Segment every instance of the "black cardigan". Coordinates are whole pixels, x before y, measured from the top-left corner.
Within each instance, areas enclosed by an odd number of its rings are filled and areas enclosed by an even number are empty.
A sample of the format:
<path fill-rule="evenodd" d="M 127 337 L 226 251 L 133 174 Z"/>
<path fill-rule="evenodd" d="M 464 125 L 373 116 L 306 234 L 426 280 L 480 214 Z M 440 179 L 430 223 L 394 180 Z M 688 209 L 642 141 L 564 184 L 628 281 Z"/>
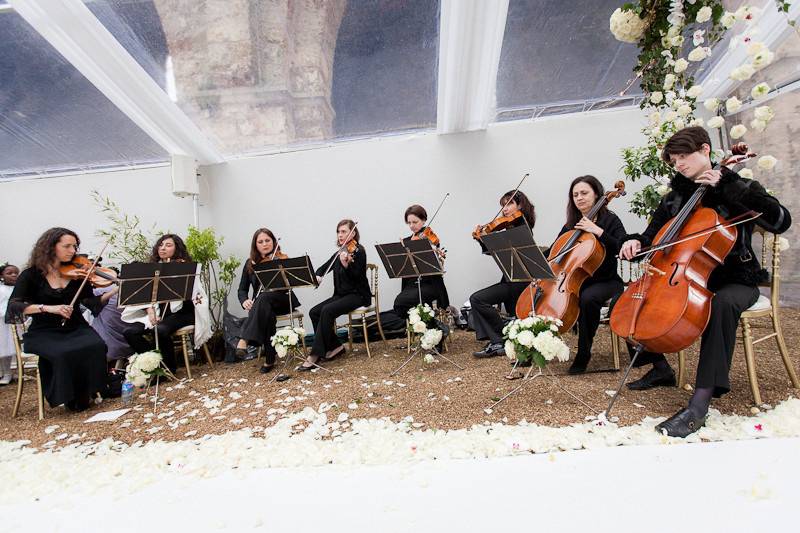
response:
<path fill-rule="evenodd" d="M 366 267 L 367 263 L 366 256 L 366 252 L 363 246 L 359 244 L 356 250 L 353 254 L 353 260 L 346 269 L 339 260 L 339 251 L 335 252 L 325 263 L 316 270 L 316 275 L 322 277 L 327 271 L 332 261 L 334 266 L 330 267 L 333 274 L 334 286 L 334 296 L 343 296 L 349 294 L 358 294 L 362 299 L 362 305 L 368 305 L 371 300 L 371 294 L 369 282 L 367 278 Z"/>
<path fill-rule="evenodd" d="M 774 197 L 768 193 L 758 181 L 743 178 L 726 167 L 720 167 L 722 177 L 716 187 L 709 187 L 702 199 L 702 205 L 713 209 L 724 218 L 731 218 L 751 210 L 763 213 L 758 219 L 737 226 L 738 232 L 735 244 L 723 263 L 713 271 L 709 280 L 709 289 L 714 290 L 725 284 L 736 283 L 753 286 L 767 279 L 767 273 L 760 265 L 758 256 L 752 249 L 751 238 L 755 223 L 770 232 L 779 234 L 785 232 L 791 224 L 791 216 L 788 210 Z M 627 235 L 626 239 L 637 239 L 645 246 L 650 245 L 654 237 L 670 218 L 675 216 L 698 187 L 696 183 L 677 172 L 671 181 L 671 190 L 661 201 L 643 233 Z"/>

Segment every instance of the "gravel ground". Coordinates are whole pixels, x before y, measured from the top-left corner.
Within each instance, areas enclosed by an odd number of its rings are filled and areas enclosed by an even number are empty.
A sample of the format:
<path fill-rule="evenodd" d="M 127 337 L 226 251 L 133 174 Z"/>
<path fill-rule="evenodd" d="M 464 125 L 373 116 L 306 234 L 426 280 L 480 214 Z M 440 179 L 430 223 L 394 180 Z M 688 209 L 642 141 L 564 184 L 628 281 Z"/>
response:
<path fill-rule="evenodd" d="M 456 429 L 488 421 L 514 423 L 524 420 L 550 426 L 561 426 L 579 422 L 605 409 L 610 391 L 616 388 L 621 372 L 588 373 L 581 376 L 564 376 L 569 363 L 550 365 L 557 379 L 538 379 L 525 385 L 521 390 L 491 412 L 485 411 L 495 400 L 522 383 L 504 379 L 510 368 L 507 358 L 475 359 L 470 353 L 481 347 L 471 332 L 456 331 L 447 355 L 464 367 L 463 371 L 442 360 L 426 365 L 420 356 L 395 376 L 388 375 L 406 359 L 404 339 L 374 344 L 373 357 L 368 359 L 363 346 L 327 365 L 331 372 L 291 373 L 291 379 L 282 383 L 267 383 L 274 374 L 258 374 L 260 363 L 253 361 L 232 365 L 196 366 L 193 380 L 167 383 L 160 386 L 158 410 L 153 414 L 152 395 L 137 394 L 132 410 L 116 421 L 87 424 L 83 421 L 96 413 L 123 407 L 119 399 L 108 400 L 84 413 L 69 413 L 63 408 L 45 408 L 45 420 L 37 421 L 34 383 L 26 382 L 21 413 L 15 420 L 11 416 L 16 384 L 0 388 L 0 440 L 30 440 L 32 446 L 59 447 L 75 441 L 96 441 L 108 437 L 129 443 L 139 440 L 177 440 L 239 429 L 268 427 L 284 415 L 307 407 L 318 408 L 322 402 L 335 403 L 328 416 L 347 411 L 351 418 L 388 417 L 395 421 L 411 415 L 423 428 Z M 691 391 L 672 387 L 640 392 L 624 391 L 613 411 L 622 424 L 636 423 L 646 416 L 668 416 L 687 403 Z M 791 385 L 773 341 L 757 345 L 758 376 L 763 400 L 770 406 L 798 393 Z M 737 347 L 731 372 L 732 392 L 711 405 L 724 413 L 749 414 L 753 407 L 741 343 Z M 800 368 L 798 321 L 800 310 L 787 308 L 782 316 L 786 339 L 796 369 Z M 602 326 L 597 336 L 590 371 L 612 367 L 609 330 Z M 697 351 L 696 345 L 687 353 L 688 381 L 693 383 Z M 767 322 L 756 322 L 755 335 L 763 333 Z M 638 378 L 646 369 L 633 369 L 630 380 Z M 574 349 L 577 338 L 568 334 L 566 339 Z M 676 368 L 678 358 L 669 356 Z M 590 406 L 573 399 L 571 393 Z"/>

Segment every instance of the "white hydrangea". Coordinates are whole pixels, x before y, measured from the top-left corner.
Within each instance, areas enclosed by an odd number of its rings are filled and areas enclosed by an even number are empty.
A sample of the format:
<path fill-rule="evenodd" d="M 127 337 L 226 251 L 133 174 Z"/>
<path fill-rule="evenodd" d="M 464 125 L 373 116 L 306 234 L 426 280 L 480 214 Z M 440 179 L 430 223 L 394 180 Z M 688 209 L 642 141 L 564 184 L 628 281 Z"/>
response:
<path fill-rule="evenodd" d="M 760 157 L 757 164 L 760 169 L 769 171 L 773 169 L 777 163 L 777 159 L 770 155 L 766 155 Z"/>
<path fill-rule="evenodd" d="M 724 124 L 724 118 L 720 116 L 715 116 L 708 120 L 706 124 L 708 127 L 714 129 L 722 127 Z"/>
<path fill-rule="evenodd" d="M 696 23 L 702 23 L 706 22 L 711 19 L 712 13 L 712 9 L 708 6 L 703 6 L 698 12 L 696 18 Z"/>
<path fill-rule="evenodd" d="M 140 354 L 135 358 L 136 366 L 144 372 L 151 372 L 155 370 L 161 365 L 162 357 L 160 353 L 153 351 L 149 351 Z"/>
<path fill-rule="evenodd" d="M 516 360 L 516 353 L 515 349 L 514 344 L 511 340 L 507 340 L 505 343 L 504 347 L 505 353 L 508 358 L 512 360 Z"/>
<path fill-rule="evenodd" d="M 569 349 L 564 342 L 550 331 L 545 331 L 536 335 L 533 341 L 533 348 L 537 350 L 547 362 L 556 359 L 563 362 L 569 360 Z"/>
<path fill-rule="evenodd" d="M 421 321 L 420 315 L 416 309 L 413 309 L 409 312 L 408 317 L 409 323 L 413 326 Z"/>
<path fill-rule="evenodd" d="M 617 40 L 628 43 L 637 43 L 641 38 L 647 26 L 647 21 L 641 18 L 637 13 L 617 8 L 612 14 L 610 18 L 609 25 L 611 32 Z"/>
<path fill-rule="evenodd" d="M 730 113 L 735 113 L 742 107 L 742 102 L 735 96 L 734 96 L 727 99 L 725 103 L 726 110 Z"/>
<path fill-rule="evenodd" d="M 533 346 L 536 337 L 531 331 L 527 330 L 523 330 L 517 335 L 516 342 L 523 346 L 529 348 Z"/>
<path fill-rule="evenodd" d="M 420 339 L 421 347 L 426 350 L 429 350 L 436 346 L 441 342 L 442 338 L 442 331 L 438 329 L 430 329 L 425 331 Z"/>
<path fill-rule="evenodd" d="M 747 128 L 742 124 L 737 124 L 731 128 L 730 133 L 731 138 L 738 139 L 745 135 Z"/>

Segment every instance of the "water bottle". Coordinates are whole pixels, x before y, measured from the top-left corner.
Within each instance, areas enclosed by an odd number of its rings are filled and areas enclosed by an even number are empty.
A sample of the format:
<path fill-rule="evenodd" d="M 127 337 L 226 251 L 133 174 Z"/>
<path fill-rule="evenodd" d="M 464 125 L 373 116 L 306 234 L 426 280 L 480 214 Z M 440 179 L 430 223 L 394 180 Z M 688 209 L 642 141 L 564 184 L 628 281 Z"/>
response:
<path fill-rule="evenodd" d="M 134 385 L 129 381 L 127 380 L 123 382 L 121 389 L 121 398 L 123 405 L 129 405 L 132 401 Z"/>

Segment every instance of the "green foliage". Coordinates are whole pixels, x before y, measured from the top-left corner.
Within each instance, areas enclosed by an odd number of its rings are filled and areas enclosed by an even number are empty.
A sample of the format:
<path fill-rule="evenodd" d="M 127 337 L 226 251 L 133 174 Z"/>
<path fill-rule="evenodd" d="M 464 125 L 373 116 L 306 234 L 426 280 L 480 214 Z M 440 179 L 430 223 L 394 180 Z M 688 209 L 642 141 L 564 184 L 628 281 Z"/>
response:
<path fill-rule="evenodd" d="M 157 234 L 155 223 L 147 230 L 141 228 L 141 219 L 137 216 L 131 216 L 123 212 L 119 206 L 107 196 L 103 196 L 96 190 L 92 190 L 90 194 L 99 211 L 106 217 L 109 227 L 98 229 L 95 234 L 109 242 L 107 256 L 121 264 L 139 261 L 144 262 L 149 260 L 152 244 L 155 240 Z"/>
<path fill-rule="evenodd" d="M 210 307 L 213 330 L 220 331 L 222 327 L 222 315 L 226 305 L 227 298 L 236 275 L 236 271 L 241 264 L 240 260 L 234 256 L 221 259 L 220 248 L 224 242 L 223 236 L 217 236 L 213 228 L 199 229 L 190 225 L 185 243 L 193 260 L 201 264 L 201 282 L 210 300 Z"/>
<path fill-rule="evenodd" d="M 632 213 L 642 218 L 649 218 L 657 207 L 661 200 L 662 196 L 658 191 L 658 185 L 652 184 L 648 184 L 641 190 L 635 193 L 629 202 L 630 210 Z"/>

